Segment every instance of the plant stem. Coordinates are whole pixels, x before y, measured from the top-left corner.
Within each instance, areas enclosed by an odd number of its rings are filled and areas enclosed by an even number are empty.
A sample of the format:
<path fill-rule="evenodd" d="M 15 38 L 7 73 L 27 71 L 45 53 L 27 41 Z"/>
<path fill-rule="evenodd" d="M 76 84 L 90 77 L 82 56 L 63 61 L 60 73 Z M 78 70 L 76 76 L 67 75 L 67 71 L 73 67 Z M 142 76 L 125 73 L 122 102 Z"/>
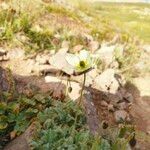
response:
<path fill-rule="evenodd" d="M 84 73 L 84 80 L 82 85 L 81 94 L 80 96 L 79 103 L 77 104 L 81 105 L 83 94 L 84 87 L 85 85 L 86 77 L 86 73 Z"/>

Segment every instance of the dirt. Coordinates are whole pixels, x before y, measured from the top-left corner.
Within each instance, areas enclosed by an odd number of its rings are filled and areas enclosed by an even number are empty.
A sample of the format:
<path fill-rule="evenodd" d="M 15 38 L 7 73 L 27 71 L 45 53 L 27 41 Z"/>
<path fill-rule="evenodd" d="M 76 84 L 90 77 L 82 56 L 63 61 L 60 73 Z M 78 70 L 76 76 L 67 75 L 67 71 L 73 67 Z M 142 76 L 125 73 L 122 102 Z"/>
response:
<path fill-rule="evenodd" d="M 58 28 L 61 26 L 65 26 L 66 28 L 67 30 L 67 28 L 72 30 L 74 33 L 79 34 L 87 33 L 90 31 L 87 29 L 86 28 L 82 22 L 75 20 L 72 18 L 68 16 L 62 15 L 64 14 L 50 13 L 52 14 L 47 14 L 44 16 L 43 16 L 38 20 L 37 20 L 35 24 L 39 24 L 41 26 L 47 26 L 47 28 L 52 28 L 53 30 L 53 27 Z"/>

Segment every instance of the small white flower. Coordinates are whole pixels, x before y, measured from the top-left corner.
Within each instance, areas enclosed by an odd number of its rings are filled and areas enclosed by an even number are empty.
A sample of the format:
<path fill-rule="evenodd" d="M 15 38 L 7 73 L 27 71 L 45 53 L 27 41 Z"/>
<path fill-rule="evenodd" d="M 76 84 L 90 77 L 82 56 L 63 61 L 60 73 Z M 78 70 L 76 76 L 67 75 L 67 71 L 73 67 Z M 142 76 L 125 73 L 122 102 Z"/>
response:
<path fill-rule="evenodd" d="M 75 72 L 79 72 L 77 73 L 83 72 L 91 68 L 92 66 L 92 59 L 89 52 L 85 50 L 81 50 L 83 51 L 79 51 L 81 52 L 75 55 L 73 54 L 67 54 L 66 59 L 69 64 L 74 67 Z"/>

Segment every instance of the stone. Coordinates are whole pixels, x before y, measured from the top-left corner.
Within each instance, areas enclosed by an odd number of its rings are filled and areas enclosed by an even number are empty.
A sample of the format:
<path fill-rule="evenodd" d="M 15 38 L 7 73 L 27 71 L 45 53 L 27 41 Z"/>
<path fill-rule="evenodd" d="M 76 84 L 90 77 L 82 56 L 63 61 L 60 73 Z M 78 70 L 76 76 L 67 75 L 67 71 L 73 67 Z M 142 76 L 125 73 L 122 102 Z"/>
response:
<path fill-rule="evenodd" d="M 49 61 L 52 66 L 56 67 L 56 68 L 61 70 L 69 75 L 72 75 L 74 71 L 72 66 L 67 62 L 65 58 L 67 53 L 68 49 L 64 48 L 65 49 L 60 49 L 56 54 L 51 57 L 50 56 L 50 61 Z"/>
<path fill-rule="evenodd" d="M 97 41 L 90 41 L 88 45 L 89 45 L 89 48 L 91 52 L 95 52 L 100 46 L 99 42 Z"/>
<path fill-rule="evenodd" d="M 95 88 L 104 92 L 108 92 L 112 94 L 115 94 L 117 91 L 119 87 L 119 83 L 118 82 L 114 76 L 115 75 L 115 71 L 112 69 L 108 69 L 106 70 L 101 74 L 96 77 L 94 81 L 94 88 Z"/>
<path fill-rule="evenodd" d="M 108 111 L 113 112 L 115 111 L 114 106 L 111 104 L 109 104 L 108 107 Z"/>
<path fill-rule="evenodd" d="M 112 63 L 114 56 L 114 52 L 115 48 L 114 44 L 113 46 L 107 46 L 103 44 L 100 49 L 96 51 L 96 54 L 99 56 L 100 60 L 106 64 L 106 66 L 108 66 Z"/>
<path fill-rule="evenodd" d="M 100 126 L 101 122 L 100 124 L 101 121 L 98 116 L 96 108 L 93 103 L 92 98 L 92 96 L 89 91 L 86 91 L 83 97 L 83 101 L 85 110 L 85 114 L 87 119 L 87 124 L 90 130 L 90 131 L 93 135 L 97 135 L 97 133 L 101 132 L 100 133 L 102 132 L 100 131 L 103 131 Z"/>
<path fill-rule="evenodd" d="M 15 48 L 15 49 L 8 51 L 7 55 L 9 59 L 19 59 L 17 58 L 22 59 L 25 57 L 25 51 L 24 50 L 19 48 Z"/>
<path fill-rule="evenodd" d="M 93 41 L 93 37 L 91 35 L 84 33 L 86 34 L 82 34 L 83 37 L 88 41 Z"/>
<path fill-rule="evenodd" d="M 46 55 L 40 54 L 38 55 L 37 55 L 35 59 L 37 63 L 38 62 L 40 64 L 48 64 L 49 62 L 50 56 L 52 55 L 48 54 L 44 54 Z"/>
<path fill-rule="evenodd" d="M 114 112 L 115 121 L 118 123 L 122 123 L 121 122 L 125 121 L 128 116 L 128 113 L 126 111 L 122 110 L 118 110 Z"/>
<path fill-rule="evenodd" d="M 7 53 L 8 52 L 4 49 L 0 47 L 0 57 L 6 55 Z"/>
<path fill-rule="evenodd" d="M 46 83 L 53 82 L 60 82 L 62 81 L 58 78 L 53 76 L 47 76 L 46 75 L 45 80 Z"/>
<path fill-rule="evenodd" d="M 29 144 L 31 139 L 33 138 L 33 135 L 35 131 L 35 127 L 34 122 L 33 122 L 24 133 L 19 136 L 13 140 L 5 147 L 4 146 L 4 150 L 28 150 L 32 149 L 30 148 L 30 144 Z"/>
<path fill-rule="evenodd" d="M 80 87 L 79 83 L 74 82 L 70 82 L 70 85 L 72 89 L 71 92 L 68 92 L 68 96 L 69 96 L 71 100 L 75 101 L 76 100 L 80 97 L 81 85 Z M 68 86 L 68 88 L 69 88 L 69 87 Z"/>
<path fill-rule="evenodd" d="M 143 96 L 150 96 L 150 77 L 148 76 L 144 76 L 146 77 L 142 77 L 134 78 L 133 80 L 133 84 L 137 87 L 140 92 L 140 95 Z"/>
<path fill-rule="evenodd" d="M 0 94 L 3 92 L 14 92 L 15 95 L 14 89 L 15 91 L 14 87 L 15 81 L 12 74 L 11 73 L 8 69 L 6 70 L 0 67 Z"/>
<path fill-rule="evenodd" d="M 90 71 L 86 73 L 86 81 L 85 85 L 88 86 L 92 85 L 94 81 L 94 80 L 98 74 L 98 73 L 97 69 L 94 69 L 90 70 Z M 81 83 L 81 80 L 80 81 Z"/>
<path fill-rule="evenodd" d="M 133 101 L 133 95 L 131 93 L 127 92 L 126 93 L 124 96 L 125 99 L 130 103 L 134 102 Z"/>
<path fill-rule="evenodd" d="M 144 51 L 150 54 L 150 45 L 144 45 L 143 47 Z"/>
<path fill-rule="evenodd" d="M 109 67 L 113 69 L 118 69 L 119 67 L 119 63 L 117 61 L 113 61 L 110 65 Z"/>
<path fill-rule="evenodd" d="M 119 110 L 123 110 L 127 109 L 128 106 L 126 102 L 122 102 L 117 104 Z"/>
<path fill-rule="evenodd" d="M 105 101 L 103 100 L 100 102 L 101 106 L 106 107 L 108 106 L 108 103 Z"/>

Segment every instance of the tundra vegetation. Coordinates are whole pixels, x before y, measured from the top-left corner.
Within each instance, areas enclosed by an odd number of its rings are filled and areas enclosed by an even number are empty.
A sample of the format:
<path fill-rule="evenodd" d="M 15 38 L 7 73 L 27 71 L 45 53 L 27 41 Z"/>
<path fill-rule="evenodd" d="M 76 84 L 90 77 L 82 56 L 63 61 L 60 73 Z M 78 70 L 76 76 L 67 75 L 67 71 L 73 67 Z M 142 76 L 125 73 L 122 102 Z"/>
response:
<path fill-rule="evenodd" d="M 54 150 L 58 149 L 79 150 L 125 150 L 132 149 L 136 146 L 138 142 L 144 147 L 146 143 L 150 143 L 149 132 L 148 134 L 136 128 L 136 123 L 133 123 L 131 118 L 136 117 L 129 113 L 132 107 L 134 96 L 125 89 L 128 85 L 123 82 L 131 83 L 135 77 L 143 77 L 150 74 L 149 62 L 147 59 L 149 54 L 144 54 L 144 46 L 150 44 L 150 4 L 145 4 L 103 3 L 97 2 L 93 3 L 83 0 L 62 0 L 58 1 L 44 0 L 8 0 L 4 1 L 0 1 L 0 95 L 0 149 L 7 149 L 7 145 L 26 133 L 33 125 L 33 133 L 27 138 L 28 148 L 26 146 L 23 150 L 33 149 L 38 150 Z M 56 70 L 59 70 L 52 79 L 56 80 L 61 83 L 67 82 L 66 86 L 63 90 L 63 95 L 59 93 L 59 86 L 53 87 L 53 93 L 48 89 L 46 93 L 39 89 L 47 86 L 43 79 L 48 80 L 47 72 L 40 72 L 40 66 L 43 62 L 44 67 L 54 65 Z M 98 121 L 98 128 L 96 134 L 90 127 L 91 126 L 89 114 L 96 109 L 96 115 L 98 115 Z M 79 102 L 73 101 L 70 93 L 74 90 L 72 85 L 79 83 L 80 90 L 78 98 Z M 103 85 L 103 79 L 101 75 L 108 71 L 116 70 L 112 78 L 112 73 L 106 80 L 113 79 L 109 85 Z M 107 96 L 106 100 L 95 98 L 98 94 L 91 92 L 95 87 L 95 83 L 98 91 L 103 91 L 103 96 Z M 115 93 L 111 94 L 111 83 L 113 88 L 113 83 L 116 83 L 120 91 L 121 98 Z M 23 86 L 26 79 L 18 82 L 22 75 L 25 78 L 30 79 L 27 87 Z M 16 49 L 23 50 L 25 54 L 20 58 L 20 53 L 10 53 Z M 90 90 L 94 103 L 88 99 L 91 97 L 85 98 Z M 61 67 L 66 59 L 70 68 Z M 38 88 L 30 84 L 30 82 L 34 83 L 39 81 L 40 86 Z M 120 101 L 114 102 L 115 97 L 122 99 Z M 17 89 L 21 84 L 22 93 Z M 139 67 L 142 58 L 143 68 Z M 34 75 L 39 76 L 36 82 Z M 114 78 L 117 73 L 118 81 Z M 30 73 L 25 71 L 31 68 Z M 99 112 L 103 114 L 106 118 L 101 116 Z M 37 62 L 35 64 L 27 62 Z M 19 77 L 16 78 L 16 72 Z M 34 69 L 30 66 L 34 65 Z M 73 70 L 72 74 L 68 74 Z M 56 91 L 56 96 L 53 95 Z M 111 118 L 114 114 L 114 119 Z M 91 83 L 91 76 L 93 77 Z M 39 59 L 44 57 L 45 59 Z M 110 124 L 109 120 L 112 120 Z"/>

